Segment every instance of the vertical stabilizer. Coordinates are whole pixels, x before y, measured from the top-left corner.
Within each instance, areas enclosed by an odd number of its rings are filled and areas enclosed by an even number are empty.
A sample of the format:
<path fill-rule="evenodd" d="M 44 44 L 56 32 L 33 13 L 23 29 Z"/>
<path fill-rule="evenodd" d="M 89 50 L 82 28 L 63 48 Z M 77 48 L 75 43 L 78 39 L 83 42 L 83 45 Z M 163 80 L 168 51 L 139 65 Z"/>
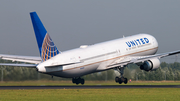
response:
<path fill-rule="evenodd" d="M 53 57 L 60 53 L 52 40 L 46 30 L 38 16 L 36 12 L 31 12 L 30 14 L 32 22 L 32 23 L 34 30 L 38 46 L 41 58 L 42 58 L 42 61 L 45 61 L 51 58 L 52 57 Z"/>

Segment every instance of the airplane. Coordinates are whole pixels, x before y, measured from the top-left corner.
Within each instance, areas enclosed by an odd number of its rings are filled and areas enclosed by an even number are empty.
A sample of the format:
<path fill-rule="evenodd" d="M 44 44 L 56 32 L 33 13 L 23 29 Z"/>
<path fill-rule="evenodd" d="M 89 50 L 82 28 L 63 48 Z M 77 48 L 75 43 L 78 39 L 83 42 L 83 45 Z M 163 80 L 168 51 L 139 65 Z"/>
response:
<path fill-rule="evenodd" d="M 54 43 L 50 37 L 44 26 L 38 16 L 36 12 L 30 12 L 30 15 L 39 50 L 40 54 L 40 57 L 28 56 L 10 55 L 0 54 L 0 58 L 5 60 L 9 60 L 22 62 L 31 63 L 32 64 L 22 64 L 4 63 L 0 63 L 0 65 L 9 66 L 16 66 L 23 67 L 36 68 L 38 72 L 46 74 L 53 76 L 68 78 L 72 78 L 72 83 L 84 85 L 85 81 L 82 76 L 92 73 L 104 71 L 111 69 L 114 69 L 118 71 L 120 75 L 115 78 L 115 82 L 121 84 L 123 83 L 126 84 L 128 83 L 128 79 L 123 76 L 124 72 L 124 68 L 129 64 L 135 64 L 139 66 L 141 70 L 148 71 L 152 71 L 158 69 L 160 65 L 160 60 L 158 59 L 168 56 L 178 54 L 180 53 L 180 50 L 165 53 L 157 54 L 156 53 L 158 49 L 158 43 L 156 39 L 151 35 L 144 33 L 126 37 L 121 38 L 109 41 L 99 43 L 92 45 L 82 45 L 78 48 L 61 52 L 59 51 Z"/>

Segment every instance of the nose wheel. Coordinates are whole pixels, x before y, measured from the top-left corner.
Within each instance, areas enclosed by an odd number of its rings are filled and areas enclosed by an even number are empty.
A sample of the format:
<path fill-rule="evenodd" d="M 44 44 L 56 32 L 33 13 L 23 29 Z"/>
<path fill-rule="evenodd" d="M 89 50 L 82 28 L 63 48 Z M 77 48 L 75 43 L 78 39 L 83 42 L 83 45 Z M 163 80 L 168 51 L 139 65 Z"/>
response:
<path fill-rule="evenodd" d="M 72 83 L 74 83 L 78 85 L 78 84 L 82 84 L 82 86 L 85 82 L 85 80 L 84 79 L 79 77 L 80 78 L 72 78 Z"/>
<path fill-rule="evenodd" d="M 124 71 L 124 67 L 118 67 L 116 68 L 119 73 L 120 73 L 120 77 L 116 76 L 118 77 L 115 77 L 115 82 L 121 84 L 124 82 L 124 84 L 127 84 L 128 83 L 128 79 L 123 77 Z"/>

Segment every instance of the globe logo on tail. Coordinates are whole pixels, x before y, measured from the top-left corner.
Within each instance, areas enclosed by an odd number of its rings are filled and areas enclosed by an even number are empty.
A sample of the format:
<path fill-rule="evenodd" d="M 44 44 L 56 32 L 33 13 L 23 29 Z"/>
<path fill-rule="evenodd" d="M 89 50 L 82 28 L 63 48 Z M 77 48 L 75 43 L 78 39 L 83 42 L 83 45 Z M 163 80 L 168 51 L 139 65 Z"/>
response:
<path fill-rule="evenodd" d="M 51 58 L 52 57 L 57 56 L 55 55 L 59 54 L 59 52 L 57 48 L 50 37 L 48 33 L 45 35 L 45 37 L 43 41 L 42 47 L 41 56 L 43 62 Z"/>

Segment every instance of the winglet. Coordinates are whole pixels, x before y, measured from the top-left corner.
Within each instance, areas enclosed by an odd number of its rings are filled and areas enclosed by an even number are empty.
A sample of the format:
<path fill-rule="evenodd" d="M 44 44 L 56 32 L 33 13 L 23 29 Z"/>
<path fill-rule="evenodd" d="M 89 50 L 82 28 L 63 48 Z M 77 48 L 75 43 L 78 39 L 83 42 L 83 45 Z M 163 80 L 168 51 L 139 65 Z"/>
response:
<path fill-rule="evenodd" d="M 38 16 L 36 12 L 31 12 L 30 14 L 32 22 L 32 23 L 34 30 L 38 46 L 41 58 L 42 58 L 42 61 L 45 61 L 51 58 L 52 57 L 53 57 L 60 53 L 52 40 L 46 30 Z"/>

